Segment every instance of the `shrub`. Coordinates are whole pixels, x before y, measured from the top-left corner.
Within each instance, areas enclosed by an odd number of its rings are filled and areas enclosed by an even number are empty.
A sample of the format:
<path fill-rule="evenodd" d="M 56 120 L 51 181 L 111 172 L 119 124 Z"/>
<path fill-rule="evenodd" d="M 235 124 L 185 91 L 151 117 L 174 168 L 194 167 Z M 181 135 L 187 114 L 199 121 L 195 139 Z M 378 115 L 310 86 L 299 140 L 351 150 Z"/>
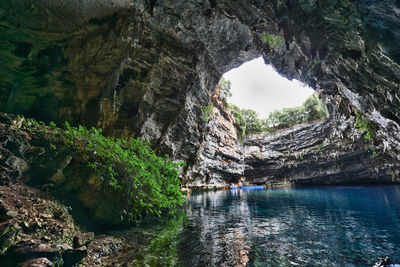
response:
<path fill-rule="evenodd" d="M 227 80 L 226 79 L 222 77 L 219 83 L 218 84 L 217 89 L 219 90 L 221 98 L 222 99 L 224 104 L 227 105 L 228 105 L 228 98 L 232 97 L 231 88 L 231 81 Z"/>
<path fill-rule="evenodd" d="M 68 122 L 65 122 L 65 130 L 58 129 L 53 122 L 49 127 L 40 125 L 30 118 L 24 126 L 29 129 L 33 127 L 43 132 L 45 128 L 54 134 L 62 137 L 70 148 L 85 156 L 81 158 L 87 159 L 87 167 L 94 169 L 110 188 L 110 190 L 118 190 L 126 200 L 119 209 L 124 210 L 124 217 L 130 220 L 136 220 L 146 214 L 153 214 L 160 215 L 163 210 L 169 209 L 172 213 L 175 208 L 183 204 L 183 199 L 180 189 L 180 185 L 179 174 L 180 168 L 184 167 L 184 163 L 170 161 L 168 154 L 164 158 L 158 157 L 152 149 L 148 141 L 142 142 L 140 139 L 107 137 L 102 134 L 102 130 L 94 128 L 88 129 L 82 126 L 76 127 L 71 127 Z M 53 145 L 52 149 L 57 149 Z"/>
<path fill-rule="evenodd" d="M 213 103 L 210 104 L 206 106 L 202 106 L 201 108 L 202 110 L 203 120 L 204 122 L 208 122 L 210 119 L 211 114 L 213 111 L 214 107 Z"/>
<path fill-rule="evenodd" d="M 271 52 L 274 48 L 279 48 L 280 46 L 284 44 L 284 42 L 283 38 L 277 35 L 273 34 L 265 34 L 263 37 L 263 41 L 268 44 Z"/>
<path fill-rule="evenodd" d="M 362 133 L 365 133 L 363 138 L 366 140 L 373 140 L 375 137 L 375 128 L 372 123 L 368 120 L 363 118 L 362 114 L 361 113 L 358 109 L 355 109 L 356 118 L 354 126 Z"/>

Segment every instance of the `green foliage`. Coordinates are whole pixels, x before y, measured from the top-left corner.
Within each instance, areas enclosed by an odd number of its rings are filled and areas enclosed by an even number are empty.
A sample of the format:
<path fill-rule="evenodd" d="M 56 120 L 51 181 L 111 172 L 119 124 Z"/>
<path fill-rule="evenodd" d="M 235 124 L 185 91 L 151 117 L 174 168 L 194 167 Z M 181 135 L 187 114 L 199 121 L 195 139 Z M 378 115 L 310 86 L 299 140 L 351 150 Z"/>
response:
<path fill-rule="evenodd" d="M 228 98 L 232 97 L 231 88 L 231 81 L 224 79 L 226 78 L 221 78 L 220 82 L 218 84 L 217 89 L 218 89 L 220 93 L 220 97 L 221 97 L 225 105 L 228 105 L 228 101 L 227 103 Z"/>
<path fill-rule="evenodd" d="M 237 124 L 239 128 L 244 129 L 242 130 L 246 133 L 252 133 L 259 132 L 263 130 L 263 122 L 258 117 L 259 115 L 254 110 L 246 109 L 241 109 L 234 105 L 230 105 L 230 106 L 234 111 L 234 116 Z"/>
<path fill-rule="evenodd" d="M 355 109 L 356 116 L 356 120 L 354 125 L 361 133 L 365 133 L 364 138 L 366 140 L 370 140 L 375 138 L 375 129 L 373 125 L 369 120 L 365 119 L 363 119 L 363 117 L 361 113 L 358 109 Z"/>
<path fill-rule="evenodd" d="M 317 147 L 317 151 L 320 152 L 321 152 L 323 148 L 323 144 L 318 144 Z"/>
<path fill-rule="evenodd" d="M 202 111 L 203 118 L 204 122 L 208 122 L 213 111 L 214 107 L 213 103 L 210 104 L 206 106 L 203 106 L 201 107 Z"/>
<path fill-rule="evenodd" d="M 232 110 L 236 123 L 236 127 L 238 131 L 239 139 L 243 140 L 246 134 L 255 133 L 265 131 L 272 132 L 281 129 L 288 128 L 300 123 L 324 119 L 330 116 L 326 106 L 318 97 L 316 93 L 312 94 L 301 106 L 292 108 L 285 108 L 281 110 L 276 110 L 270 114 L 266 119 L 260 119 L 258 114 L 254 110 L 246 109 L 242 109 L 232 104 L 227 103 L 227 98 L 231 96 L 231 92 L 230 89 L 231 85 L 230 81 L 223 79 L 222 78 L 217 88 L 221 91 L 221 96 L 227 108 Z M 202 106 L 204 120 L 208 122 L 209 116 L 209 106 Z M 313 67 L 319 62 L 315 61 Z"/>
<path fill-rule="evenodd" d="M 263 120 L 258 118 L 258 114 L 254 110 L 243 109 L 231 104 L 229 106 L 233 111 L 240 137 L 242 138 L 247 134 L 265 131 L 272 132 L 281 129 L 288 128 L 301 123 L 324 119 L 328 117 L 329 113 L 325 105 L 318 97 L 316 93 L 308 98 L 301 106 L 292 108 L 285 108 L 281 110 L 277 110 L 269 114 L 267 118 Z"/>
<path fill-rule="evenodd" d="M 58 129 L 54 123 L 50 123 L 50 127 L 45 126 L 38 123 L 31 119 L 25 119 L 24 129 L 37 129 L 41 132 L 45 129 L 49 130 L 54 134 L 61 136 L 65 141 L 69 147 L 83 155 L 83 158 L 88 160 L 87 166 L 95 170 L 106 184 L 110 186 L 110 190 L 118 190 L 125 201 L 120 208 L 125 210 L 122 216 L 129 220 L 138 220 L 142 215 L 149 214 L 153 214 L 160 215 L 164 209 L 169 209 L 173 212 L 174 208 L 183 204 L 183 198 L 180 189 L 180 185 L 179 174 L 180 168 L 184 167 L 184 163 L 171 161 L 157 156 L 150 146 L 149 141 L 143 142 L 139 139 L 124 139 L 112 137 L 107 137 L 101 134 L 103 130 L 94 128 L 88 129 L 81 126 L 77 127 L 73 127 L 67 122 L 65 122 L 65 130 Z M 52 149 L 56 149 L 55 145 L 51 144 Z"/>
<path fill-rule="evenodd" d="M 368 150 L 372 155 L 373 158 L 378 156 L 380 154 L 377 149 L 376 147 L 372 146 L 368 148 Z"/>
<path fill-rule="evenodd" d="M 307 122 L 324 119 L 328 117 L 329 115 L 327 108 L 323 102 L 319 99 L 316 93 L 313 93 L 301 106 L 292 108 L 285 108 L 279 111 L 275 111 L 271 113 L 267 119 L 267 123 L 270 127 L 270 131 L 275 131 L 273 130 L 288 128 L 300 123 Z"/>
<path fill-rule="evenodd" d="M 319 61 L 315 59 L 311 61 L 309 65 L 309 68 L 307 72 L 308 77 L 312 78 L 310 77 L 314 74 L 314 70 L 317 64 L 319 64 Z"/>
<path fill-rule="evenodd" d="M 279 48 L 284 42 L 283 38 L 277 35 L 273 34 L 265 34 L 263 37 L 264 44 L 265 43 L 267 43 L 270 49 L 270 51 L 275 48 Z"/>

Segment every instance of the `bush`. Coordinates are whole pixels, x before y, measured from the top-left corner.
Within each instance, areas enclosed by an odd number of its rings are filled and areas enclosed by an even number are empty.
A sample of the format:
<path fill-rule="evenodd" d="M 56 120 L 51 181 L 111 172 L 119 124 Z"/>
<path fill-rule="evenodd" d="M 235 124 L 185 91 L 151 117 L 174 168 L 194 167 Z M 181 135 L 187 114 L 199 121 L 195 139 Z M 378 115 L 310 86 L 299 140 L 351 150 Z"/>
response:
<path fill-rule="evenodd" d="M 127 198 L 126 213 L 130 219 L 135 219 L 143 214 L 153 214 L 160 215 L 163 208 L 172 208 L 182 204 L 183 200 L 180 190 L 179 169 L 184 166 L 184 163 L 171 162 L 166 155 L 166 159 L 156 156 L 155 152 L 151 149 L 149 142 L 143 142 L 139 139 L 123 139 L 111 137 L 106 137 L 101 134 L 101 129 L 97 129 L 93 127 L 89 130 L 81 126 L 77 127 L 72 127 L 66 122 L 66 129 L 64 133 L 67 142 L 73 147 L 90 156 L 90 160 L 88 166 L 96 170 L 106 179 L 113 188 L 121 191 Z"/>
<path fill-rule="evenodd" d="M 202 106 L 201 109 L 202 109 L 203 121 L 207 123 L 210 119 L 210 117 L 213 111 L 214 107 L 213 103 L 210 104 L 206 106 Z"/>
<path fill-rule="evenodd" d="M 275 111 L 271 113 L 266 120 L 265 125 L 265 130 L 272 131 L 279 129 L 287 128 L 305 122 L 309 122 L 324 119 L 328 117 L 329 115 L 327 108 L 323 102 L 319 99 L 316 93 L 313 93 L 301 106 L 292 108 L 285 108 L 279 111 Z"/>
<path fill-rule="evenodd" d="M 150 146 L 149 141 L 143 142 L 139 139 L 128 139 L 111 137 L 107 137 L 101 134 L 103 130 L 92 127 L 90 130 L 82 126 L 76 127 L 71 127 L 68 122 L 65 122 L 65 130 L 58 129 L 53 122 L 49 127 L 41 125 L 30 119 L 25 122 L 24 127 L 35 132 L 46 132 L 55 134 L 63 138 L 69 147 L 81 154 L 84 154 L 82 158 L 87 159 L 87 167 L 94 169 L 110 188 L 110 190 L 118 190 L 125 200 L 122 207 L 115 207 L 125 211 L 120 215 L 130 220 L 136 220 L 146 214 L 153 214 L 160 215 L 163 210 L 169 209 L 173 212 L 175 208 L 183 204 L 183 199 L 180 189 L 179 171 L 185 164 L 171 161 L 167 155 L 163 158 L 157 156 Z M 53 149 L 57 149 L 54 145 Z"/>
<path fill-rule="evenodd" d="M 231 88 L 231 81 L 227 80 L 226 79 L 222 77 L 219 83 L 218 82 L 217 90 L 219 90 L 221 98 L 222 99 L 224 104 L 227 105 L 228 105 L 228 98 L 232 97 Z"/>
<path fill-rule="evenodd" d="M 358 129 L 361 133 L 365 133 L 363 137 L 366 140 L 374 140 L 376 136 L 375 135 L 375 130 L 376 132 L 374 125 L 368 120 L 363 118 L 363 117 L 361 113 L 358 109 L 355 109 L 356 118 L 355 123 L 354 125 L 356 129 Z"/>

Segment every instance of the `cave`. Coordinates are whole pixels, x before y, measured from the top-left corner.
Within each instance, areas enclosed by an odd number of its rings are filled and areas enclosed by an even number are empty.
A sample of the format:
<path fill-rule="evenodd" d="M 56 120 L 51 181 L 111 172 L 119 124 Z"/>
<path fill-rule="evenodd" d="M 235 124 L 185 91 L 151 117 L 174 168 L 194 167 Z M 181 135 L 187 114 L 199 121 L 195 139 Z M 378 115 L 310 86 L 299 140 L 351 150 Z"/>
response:
<path fill-rule="evenodd" d="M 264 5 L 260 3 L 201 2 L 193 6 L 177 3 L 172 7 L 162 3 L 148 5 L 146 1 L 108 3 L 87 1 L 88 7 L 75 9 L 73 1 L 65 6 L 58 2 L 50 4 L 44 2 L 29 9 L 23 1 L 12 2 L 4 1 L 1 10 L 11 9 L 1 17 L 6 26 L 1 29 L 5 45 L 1 52 L 6 61 L 17 62 L 12 66 L 3 65 L 2 96 L 1 111 L 32 116 L 45 122 L 54 121 L 60 123 L 64 121 L 102 128 L 106 134 L 121 137 L 141 137 L 152 142 L 159 153 L 166 153 L 177 159 L 189 161 L 184 180 L 194 186 L 222 186 L 226 184 L 224 176 L 243 174 L 243 168 L 230 171 L 230 167 L 202 166 L 202 159 L 209 158 L 232 162 L 231 158 L 243 160 L 243 153 L 202 151 L 208 146 L 215 150 L 225 150 L 210 140 L 221 137 L 208 138 L 210 127 L 201 122 L 202 112 L 201 107 L 210 104 L 217 84 L 223 73 L 261 55 L 265 62 L 273 65 L 278 72 L 289 79 L 297 79 L 314 89 L 327 105 L 332 115 L 325 134 L 327 139 L 336 134 L 341 138 L 364 140 L 357 132 L 350 129 L 355 117 L 355 110 L 374 125 L 375 133 L 374 145 L 394 160 L 385 159 L 389 164 L 378 173 L 380 178 L 385 173 L 397 173 L 398 129 L 397 107 L 398 67 L 392 45 L 386 37 L 375 33 L 381 28 L 389 29 L 398 23 L 388 18 L 380 25 L 375 23 L 378 12 L 390 11 L 390 4 L 366 3 L 353 4 L 319 1 L 281 3 L 277 1 Z M 356 143 L 357 149 L 367 151 L 369 145 Z M 36 33 L 41 33 L 34 40 L 30 37 Z M 20 16 L 10 15 L 20 10 Z M 68 16 L 59 10 L 68 10 Z M 36 9 L 49 12 L 35 12 Z M 223 159 L 225 154 L 231 159 Z M 211 174 L 206 168 L 212 168 Z"/>
<path fill-rule="evenodd" d="M 31 117 L 46 123 L 53 121 L 58 125 L 68 120 L 72 125 L 102 128 L 105 135 L 124 138 L 137 137 L 150 142 L 158 155 L 168 154 L 172 159 L 187 162 L 180 177 L 185 186 L 195 189 L 226 188 L 233 182 L 271 187 L 292 187 L 325 185 L 392 184 L 399 183 L 400 121 L 400 64 L 397 50 L 400 38 L 396 29 L 400 28 L 399 1 L 392 0 L 374 1 L 281 0 L 265 1 L 254 0 L 246 1 L 163 1 L 93 0 L 47 1 L 3 0 L 0 4 L 0 57 L 4 63 L 0 67 L 0 112 Z M 312 88 L 327 106 L 330 115 L 328 119 L 293 127 L 274 135 L 253 134 L 240 141 L 232 114 L 226 110 L 217 92 L 217 84 L 225 72 L 261 56 L 266 64 L 271 64 L 284 78 L 298 80 Z M 0 159 L 16 157 L 19 163 L 1 162 L 3 170 L 0 179 L 2 185 L 26 176 L 26 167 L 23 163 L 28 150 L 24 141 L 24 147 L 2 147 Z M 63 169 L 75 162 L 64 159 L 54 169 L 57 174 L 68 175 Z M 204 108 L 212 104 L 214 109 L 204 121 Z M 77 195 L 87 194 L 86 189 L 74 184 Z M 7 128 L 1 133 L 6 137 L 11 129 Z M 7 119 L 2 115 L 2 122 L 19 120 Z M 91 202 L 91 207 L 95 209 L 96 203 Z"/>

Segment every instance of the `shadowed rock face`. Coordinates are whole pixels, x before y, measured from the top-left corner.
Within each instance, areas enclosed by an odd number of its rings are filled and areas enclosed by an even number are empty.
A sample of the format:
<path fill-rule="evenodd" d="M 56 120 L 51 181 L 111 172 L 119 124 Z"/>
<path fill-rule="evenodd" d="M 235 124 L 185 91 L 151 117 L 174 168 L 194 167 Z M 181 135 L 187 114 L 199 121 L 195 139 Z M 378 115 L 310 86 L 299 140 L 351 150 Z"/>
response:
<path fill-rule="evenodd" d="M 192 185 L 225 184 L 242 173 L 244 154 L 231 146 L 236 138 L 229 127 L 222 127 L 226 120 L 203 122 L 201 107 L 209 104 L 219 78 L 226 71 L 260 55 L 286 77 L 299 79 L 314 88 L 328 105 L 332 116 L 326 128 L 335 127 L 354 114 L 354 106 L 376 127 L 376 144 L 394 162 L 400 149 L 399 135 L 400 111 L 400 74 L 398 45 L 400 41 L 400 3 L 394 0 L 372 1 L 330 1 L 320 0 L 298 1 L 260 1 L 256 0 L 240 1 L 94 1 L 17 1 L 5 0 L 0 2 L 0 34 L 1 38 L 0 57 L 5 64 L 0 65 L 0 110 L 34 117 L 40 120 L 61 122 L 67 120 L 76 123 L 103 128 L 107 134 L 119 136 L 141 136 L 153 142 L 160 153 L 167 153 L 176 158 L 189 161 L 185 181 Z M 216 164 L 228 163 L 225 169 Z M 265 35 L 270 41 L 262 41 Z"/>
<path fill-rule="evenodd" d="M 318 122 L 300 125 L 274 134 L 261 134 L 249 136 L 244 144 L 244 160 L 246 167 L 244 174 L 247 183 L 256 184 L 264 184 L 271 187 L 284 186 L 351 184 L 368 184 L 399 183 L 399 163 L 395 160 L 375 147 L 370 141 L 364 140 L 359 132 L 352 127 L 352 122 L 344 120 L 338 125 L 332 124 L 332 121 Z"/>

